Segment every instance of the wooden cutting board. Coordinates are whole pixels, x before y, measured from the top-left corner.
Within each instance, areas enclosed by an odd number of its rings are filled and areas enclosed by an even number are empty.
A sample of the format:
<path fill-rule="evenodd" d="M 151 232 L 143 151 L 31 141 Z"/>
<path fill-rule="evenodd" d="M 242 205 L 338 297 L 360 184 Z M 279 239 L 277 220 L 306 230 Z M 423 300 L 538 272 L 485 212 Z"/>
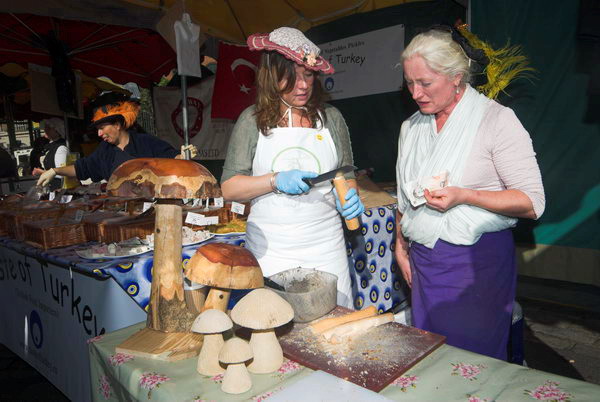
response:
<path fill-rule="evenodd" d="M 393 322 L 371 329 L 362 336 L 358 337 L 343 345 L 331 345 L 322 338 L 316 336 L 306 324 L 294 323 L 292 327 L 278 338 L 286 357 L 314 370 L 322 370 L 376 392 L 380 391 L 445 342 L 445 337 L 415 328 L 406 326 Z M 352 311 L 343 307 L 339 306 L 323 318 L 342 315 Z"/>

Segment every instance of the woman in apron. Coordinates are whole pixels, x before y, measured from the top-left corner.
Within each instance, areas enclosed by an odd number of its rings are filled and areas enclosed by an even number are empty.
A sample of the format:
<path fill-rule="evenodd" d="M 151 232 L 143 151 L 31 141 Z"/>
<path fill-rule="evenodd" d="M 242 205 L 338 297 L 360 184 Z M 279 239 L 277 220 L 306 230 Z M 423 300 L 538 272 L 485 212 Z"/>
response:
<path fill-rule="evenodd" d="M 251 50 L 263 51 L 257 75 L 257 102 L 240 115 L 232 134 L 221 180 L 224 197 L 230 200 L 252 200 L 246 235 L 246 246 L 257 258 L 266 277 L 296 267 L 313 268 L 334 274 L 338 277 L 338 305 L 352 307 L 352 293 L 341 216 L 350 220 L 365 211 L 356 191 L 356 183 L 353 176 L 343 209 L 330 183 L 321 183 L 311 188 L 301 179 L 311 178 L 344 165 L 351 165 L 353 161 L 348 130 L 339 110 L 323 103 L 323 92 L 317 73 L 331 74 L 335 70 L 325 59 L 319 56 L 320 50 L 298 30 L 284 27 L 264 35 L 259 34 L 251 35 L 247 41 Z"/>

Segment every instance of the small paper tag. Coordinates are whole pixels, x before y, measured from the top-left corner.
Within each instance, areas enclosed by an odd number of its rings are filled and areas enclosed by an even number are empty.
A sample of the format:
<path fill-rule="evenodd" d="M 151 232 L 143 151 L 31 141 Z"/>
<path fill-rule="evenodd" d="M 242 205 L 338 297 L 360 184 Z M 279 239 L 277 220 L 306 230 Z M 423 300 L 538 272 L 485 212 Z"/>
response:
<path fill-rule="evenodd" d="M 232 202 L 231 207 L 231 211 L 237 214 L 243 215 L 245 210 L 245 205 L 240 203 L 234 202 Z"/>
<path fill-rule="evenodd" d="M 214 203 L 215 207 L 222 208 L 224 205 L 224 201 L 223 197 L 217 197 L 219 198 L 214 198 Z"/>
<path fill-rule="evenodd" d="M 205 221 L 205 216 L 201 214 L 190 212 L 188 212 L 185 221 L 185 223 L 199 226 L 205 226 L 204 219 Z"/>
<path fill-rule="evenodd" d="M 144 202 L 143 207 L 142 213 L 143 212 L 144 212 L 148 210 L 148 209 L 152 207 L 153 203 L 151 202 Z"/>
<path fill-rule="evenodd" d="M 193 207 L 203 206 L 202 205 L 202 199 L 193 199 L 192 206 Z"/>
<path fill-rule="evenodd" d="M 54 200 L 56 195 L 55 192 L 56 191 L 53 191 L 49 193 L 49 201 L 53 201 Z"/>
<path fill-rule="evenodd" d="M 84 215 L 84 211 L 78 209 L 76 212 L 75 217 L 75 221 L 77 222 L 81 222 Z"/>
<path fill-rule="evenodd" d="M 182 201 L 185 206 L 189 201 L 191 199 L 187 198 L 183 198 Z"/>
<path fill-rule="evenodd" d="M 72 200 L 73 196 L 71 195 L 63 195 L 60 200 L 59 202 L 64 204 L 68 203 Z"/>
<path fill-rule="evenodd" d="M 209 225 L 217 225 L 219 222 L 219 217 L 217 216 L 212 216 L 208 217 L 205 217 L 204 220 L 205 221 L 204 226 Z"/>

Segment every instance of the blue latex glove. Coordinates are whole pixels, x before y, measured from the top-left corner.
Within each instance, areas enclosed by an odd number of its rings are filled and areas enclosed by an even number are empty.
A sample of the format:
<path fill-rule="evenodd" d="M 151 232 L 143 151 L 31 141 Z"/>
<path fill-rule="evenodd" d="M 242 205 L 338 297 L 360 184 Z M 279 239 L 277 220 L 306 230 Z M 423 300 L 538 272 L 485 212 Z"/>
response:
<path fill-rule="evenodd" d="M 355 188 L 350 188 L 346 194 L 345 198 L 346 202 L 342 208 L 339 197 L 335 189 L 334 190 L 336 201 L 336 206 L 338 211 L 345 219 L 349 220 L 361 215 L 365 210 L 365 208 L 359 197 Z"/>
<path fill-rule="evenodd" d="M 276 188 L 281 192 L 292 195 L 297 195 L 309 192 L 310 186 L 301 179 L 306 178 L 313 178 L 318 176 L 318 173 L 298 170 L 286 171 L 278 172 L 275 181 Z"/>

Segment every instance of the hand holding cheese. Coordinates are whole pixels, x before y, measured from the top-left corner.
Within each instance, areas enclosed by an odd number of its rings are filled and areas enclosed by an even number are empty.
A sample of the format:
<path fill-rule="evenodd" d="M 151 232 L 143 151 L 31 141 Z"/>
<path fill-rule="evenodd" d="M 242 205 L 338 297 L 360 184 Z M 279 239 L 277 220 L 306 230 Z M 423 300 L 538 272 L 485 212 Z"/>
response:
<path fill-rule="evenodd" d="M 336 206 L 338 211 L 344 218 L 349 220 L 359 216 L 364 212 L 365 208 L 359 197 L 355 188 L 350 188 L 345 196 L 345 204 L 342 206 L 340 203 L 339 196 L 334 188 L 334 192 L 336 199 Z"/>

